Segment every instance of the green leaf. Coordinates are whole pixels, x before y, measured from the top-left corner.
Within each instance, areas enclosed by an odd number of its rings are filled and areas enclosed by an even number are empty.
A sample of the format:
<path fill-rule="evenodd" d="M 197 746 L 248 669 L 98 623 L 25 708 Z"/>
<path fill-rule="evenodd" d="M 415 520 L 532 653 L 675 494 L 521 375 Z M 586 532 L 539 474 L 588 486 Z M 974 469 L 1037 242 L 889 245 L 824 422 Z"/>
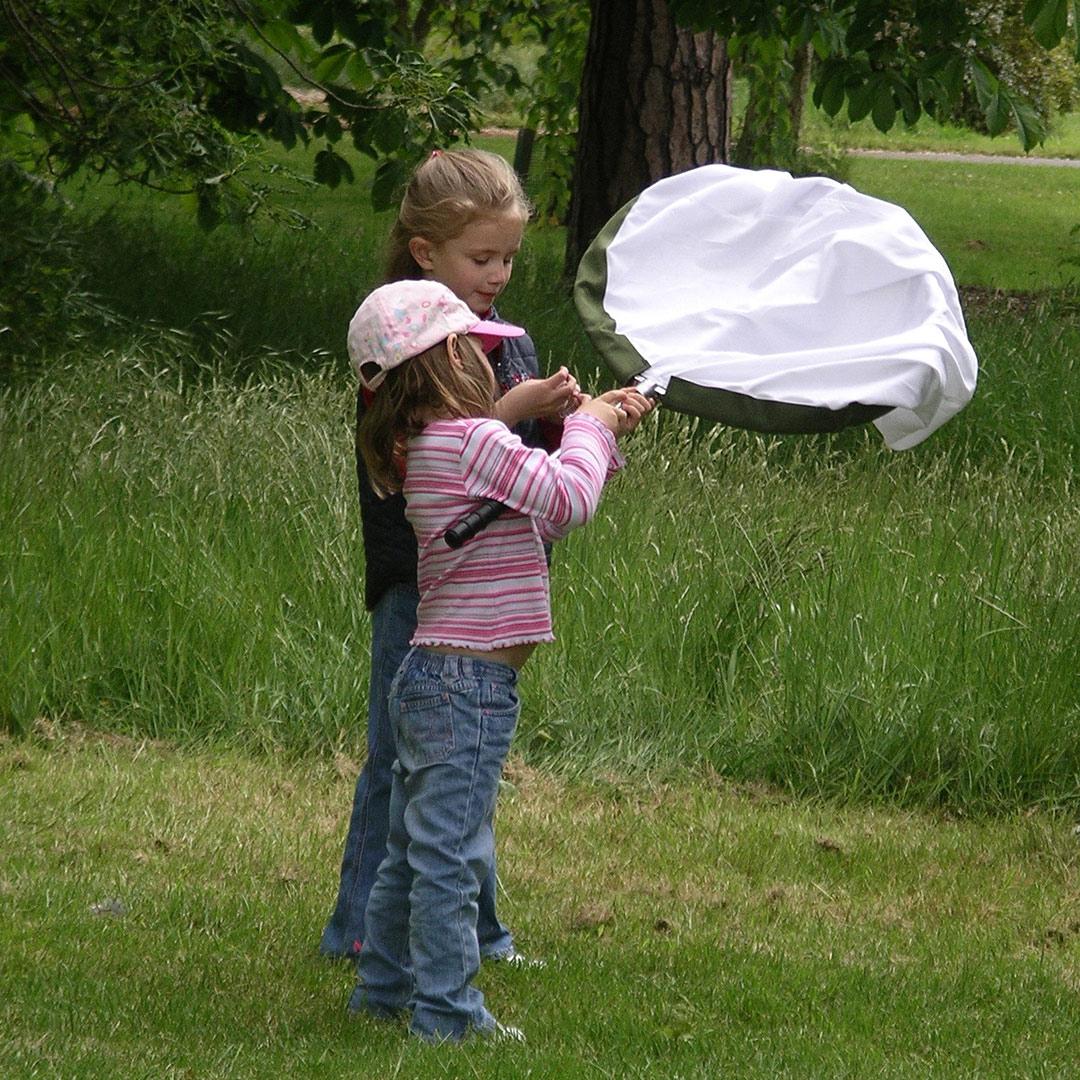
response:
<path fill-rule="evenodd" d="M 339 119 L 335 116 L 331 114 L 322 114 L 315 123 L 329 143 L 335 143 L 339 141 L 343 133 L 343 128 Z"/>
<path fill-rule="evenodd" d="M 879 85 L 874 100 L 872 112 L 872 121 L 879 131 L 886 132 L 890 130 L 895 122 L 896 114 L 896 104 L 892 93 L 887 85 Z"/>
<path fill-rule="evenodd" d="M 845 96 L 844 80 L 841 74 L 837 71 L 828 80 L 821 84 L 821 106 L 828 115 L 836 116 L 842 108 Z"/>
<path fill-rule="evenodd" d="M 294 25 L 285 19 L 273 18 L 262 24 L 260 28 L 263 35 L 270 44 L 275 48 L 286 54 L 302 53 L 304 48 L 304 41 Z"/>
<path fill-rule="evenodd" d="M 324 83 L 336 80 L 350 58 L 350 51 L 347 46 L 338 45 L 324 51 L 314 68 L 314 76 L 317 81 Z"/>
<path fill-rule="evenodd" d="M 272 112 L 272 136 L 287 149 L 291 149 L 295 146 L 297 139 L 301 134 L 299 122 L 289 109 L 281 107 Z"/>
<path fill-rule="evenodd" d="M 1004 94 L 1000 90 L 983 104 L 988 133 L 992 136 L 996 136 L 1004 131 L 1008 121 L 1010 113 Z"/>
<path fill-rule="evenodd" d="M 1023 15 L 1025 23 L 1030 26 L 1038 43 L 1048 49 L 1057 45 L 1068 29 L 1068 0 L 1027 0 Z"/>
<path fill-rule="evenodd" d="M 323 149 L 316 154 L 314 166 L 314 178 L 318 183 L 326 185 L 332 189 L 337 187 L 343 176 L 342 166 L 345 164 L 342 158 L 330 149 Z"/>
<path fill-rule="evenodd" d="M 909 85 L 898 80 L 893 82 L 894 93 L 899 102 L 904 121 L 908 125 L 914 125 L 920 116 L 921 110 L 918 99 Z"/>
<path fill-rule="evenodd" d="M 398 109 L 384 109 L 378 113 L 371 125 L 371 139 L 375 146 L 384 153 L 390 154 L 401 146 L 404 138 L 405 120 Z"/>
<path fill-rule="evenodd" d="M 819 14 L 819 31 L 828 54 L 843 57 L 847 55 L 846 40 L 846 28 L 844 20 L 834 15 Z"/>
<path fill-rule="evenodd" d="M 959 56 L 954 56 L 941 66 L 937 74 L 938 80 L 950 99 L 954 100 L 960 96 L 963 87 L 965 68 L 963 57 Z"/>
<path fill-rule="evenodd" d="M 1045 124 L 1031 105 L 1013 94 L 1002 92 L 1006 105 L 1010 111 L 1025 150 L 1029 151 L 1038 145 L 1044 142 L 1047 133 Z"/>
<path fill-rule="evenodd" d="M 848 117 L 853 122 L 858 122 L 870 114 L 875 102 L 874 92 L 871 86 L 863 84 L 848 89 Z"/>
<path fill-rule="evenodd" d="M 395 159 L 390 159 L 385 161 L 377 168 L 371 189 L 371 199 L 373 207 L 377 210 L 385 210 L 390 209 L 396 204 L 399 188 L 404 178 L 405 169 L 403 163 Z"/>
<path fill-rule="evenodd" d="M 371 66 L 361 52 L 355 52 L 350 58 L 345 69 L 345 76 L 351 86 L 358 91 L 362 92 L 371 88 L 375 82 L 375 76 Z"/>
<path fill-rule="evenodd" d="M 988 115 L 999 90 L 999 82 L 983 62 L 977 59 L 971 59 L 969 70 L 979 104 Z"/>

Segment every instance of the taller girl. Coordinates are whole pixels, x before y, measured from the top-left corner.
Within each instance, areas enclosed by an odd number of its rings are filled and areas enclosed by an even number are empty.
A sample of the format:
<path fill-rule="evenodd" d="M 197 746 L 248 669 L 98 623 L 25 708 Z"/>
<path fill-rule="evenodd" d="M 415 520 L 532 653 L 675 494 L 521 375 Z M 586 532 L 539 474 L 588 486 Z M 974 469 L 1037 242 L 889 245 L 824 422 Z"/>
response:
<path fill-rule="evenodd" d="M 417 622 L 417 544 L 399 493 L 383 500 L 375 493 L 359 452 L 357 462 L 365 564 L 365 603 L 373 615 L 367 734 L 368 756 L 357 783 L 343 859 L 336 907 L 322 934 L 320 951 L 327 956 L 354 957 L 361 951 L 365 905 L 386 850 L 394 745 L 388 710 L 390 684 L 409 647 Z M 384 280 L 429 279 L 445 285 L 479 317 L 499 322 L 493 305 L 509 281 L 531 208 L 515 173 L 502 156 L 478 150 L 435 151 L 412 175 L 390 234 Z M 497 388 L 496 416 L 513 429 L 527 445 L 552 450 L 559 440 L 558 418 L 581 400 L 577 385 L 565 368 L 541 381 L 535 347 L 529 335 L 507 338 L 487 356 Z M 495 910 L 495 865 L 494 856 L 480 889 L 477 932 L 481 957 L 518 959 L 510 932 L 500 923 Z M 357 401 L 358 426 L 371 397 L 361 388 Z"/>

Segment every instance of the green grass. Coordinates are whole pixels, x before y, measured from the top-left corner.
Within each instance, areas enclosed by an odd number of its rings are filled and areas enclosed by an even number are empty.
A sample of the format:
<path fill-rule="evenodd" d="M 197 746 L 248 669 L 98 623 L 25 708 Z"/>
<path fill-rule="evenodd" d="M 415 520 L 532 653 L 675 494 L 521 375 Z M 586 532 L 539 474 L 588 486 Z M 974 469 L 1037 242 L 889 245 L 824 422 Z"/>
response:
<path fill-rule="evenodd" d="M 869 118 L 853 123 L 842 113 L 836 118 L 832 118 L 822 111 L 809 106 L 804 114 L 803 143 L 818 147 L 833 145 L 843 148 L 883 149 L 897 151 L 957 152 L 1024 157 L 1023 147 L 1014 131 L 992 137 L 949 123 L 942 124 L 924 117 L 911 129 L 899 122 L 890 132 L 880 132 Z M 1030 155 L 1069 158 L 1080 158 L 1080 112 L 1057 115 L 1051 123 L 1046 140 L 1031 151 Z"/>
<path fill-rule="evenodd" d="M 892 456 L 870 428 L 833 438 L 773 439 L 722 429 L 705 432 L 674 414 L 661 414 L 627 447 L 632 465 L 607 494 L 599 520 L 558 547 L 552 580 L 559 645 L 541 651 L 526 671 L 520 746 L 530 762 L 577 773 L 603 766 L 622 771 L 714 769 L 742 779 L 763 777 L 801 792 L 991 809 L 1077 799 L 1080 745 L 1075 679 L 1080 599 L 1073 569 L 1080 558 L 1080 520 L 1073 491 L 1080 454 L 1076 415 L 1078 331 L 1059 302 L 1044 301 L 1024 323 L 1005 310 L 972 322 L 984 376 L 975 402 L 921 448 Z M 352 382 L 326 367 L 310 371 L 264 357 L 261 375 L 246 378 L 188 359 L 185 339 L 153 336 L 87 362 L 76 354 L 36 382 L 0 396 L 6 467 L 0 478 L 5 573 L 0 585 L 0 714 L 11 730 L 27 731 L 39 715 L 140 735 L 311 754 L 360 745 L 369 627 L 361 603 L 361 556 L 351 449 Z"/>
<path fill-rule="evenodd" d="M 351 439 L 352 396 L 346 382 L 329 372 L 299 372 L 282 363 L 274 376 L 240 383 L 170 359 L 191 343 L 154 334 L 152 342 L 126 353 L 103 353 L 91 367 L 80 356 L 30 393 L 5 399 L 4 436 L 32 456 L 11 458 L 4 486 L 6 572 L 3 579 L 3 716 L 18 727 L 37 714 L 92 716 L 113 726 L 196 741 L 247 728 L 245 739 L 268 747 L 336 742 L 354 735 L 364 711 L 368 625 L 360 598 Z"/>
<path fill-rule="evenodd" d="M 631 469 L 608 493 L 599 521 L 560 547 L 553 585 L 560 642 L 527 668 L 520 745 L 530 761 L 574 774 L 600 766 L 635 772 L 710 768 L 836 797 L 988 809 L 1076 801 L 1080 763 L 1074 674 L 1080 604 L 1072 568 L 1078 562 L 1076 296 L 1066 291 L 1039 299 L 979 301 L 968 313 L 982 374 L 974 403 L 921 448 L 892 456 L 869 428 L 831 439 L 771 439 L 719 429 L 709 433 L 663 413 L 630 445 Z M 374 268 L 385 219 L 363 213 L 358 189 L 316 193 L 321 230 L 302 234 L 201 234 L 177 206 L 151 217 L 143 200 L 108 208 L 109 191 L 96 188 L 101 280 L 134 322 L 139 311 L 152 325 L 107 344 L 88 339 L 0 394 L 5 467 L 0 477 L 0 717 L 9 730 L 26 732 L 39 715 L 140 735 L 310 755 L 361 745 L 368 648 L 351 447 L 352 381 L 343 358 L 342 330 Z M 876 194 L 898 179 L 909 205 L 935 239 L 965 220 L 994 242 L 970 251 L 983 270 L 1010 229 L 1051 260 L 1043 182 L 1059 170 L 988 166 L 978 187 L 941 183 L 942 165 L 859 161 Z M 589 385 L 603 382 L 559 276 L 560 231 L 533 228 L 502 311 L 530 326 L 548 368 L 566 362 Z M 1004 263 L 1016 278 L 1027 265 L 1014 246 Z M 1002 212 L 964 215 L 993 196 Z"/>
<path fill-rule="evenodd" d="M 1067 170 L 857 160 L 855 186 L 906 205 L 943 250 L 962 285 L 1036 292 L 1019 298 L 967 290 L 969 328 L 982 365 L 975 401 L 922 447 L 891 456 L 870 428 L 828 438 L 774 439 L 698 426 L 661 411 L 629 444 L 630 467 L 606 494 L 598 519 L 559 547 L 552 574 L 558 642 L 538 652 L 523 674 L 523 717 L 499 817 L 502 912 L 527 950 L 550 960 L 538 973 L 485 969 L 480 981 L 497 1016 L 528 1030 L 528 1047 L 431 1050 L 377 1024 L 345 1018 L 351 971 L 316 958 L 316 940 L 331 903 L 363 733 L 368 654 L 351 444 L 352 386 L 341 348 L 346 320 L 374 278 L 386 220 L 365 209 L 364 185 L 298 196 L 322 225 L 312 233 L 199 233 L 185 208 L 93 187 L 82 207 L 98 252 L 95 284 L 130 320 L 7 376 L 0 395 L 0 803 L 0 985 L 0 1074 L 19 1077 L 475 1076 L 594 1077 L 1072 1077 L 1080 1053 L 1079 714 L 1074 682 L 1080 638 L 1076 291 L 1056 289 L 1077 183 Z M 590 385 L 601 378 L 559 277 L 561 233 L 532 228 L 502 313 L 528 324 L 549 367 L 566 362 Z"/>
<path fill-rule="evenodd" d="M 6 1077 L 204 1077 L 337 1076 L 616 1077 L 1070 1077 L 1080 1051 L 1080 919 L 1077 844 L 1070 821 L 1039 813 L 979 822 L 794 802 L 764 787 L 737 789 L 711 778 L 676 785 L 600 775 L 568 785 L 513 761 L 500 809 L 502 914 L 545 968 L 528 972 L 486 967 L 479 980 L 496 1015 L 526 1029 L 526 1047 L 430 1048 L 407 1041 L 399 1029 L 345 1015 L 353 973 L 316 956 L 317 931 L 330 903 L 355 766 L 352 762 L 288 764 L 225 752 L 206 754 L 41 725 L 32 741 L 0 742 L 0 821 L 5 822 L 0 957 L 5 993 L 0 1010 L 0 1069 Z"/>
<path fill-rule="evenodd" d="M 1015 291 L 1034 291 L 1080 281 L 1080 265 L 1065 260 L 1080 258 L 1080 238 L 1073 232 L 1080 224 L 1080 168 L 994 164 L 980 165 L 934 161 L 855 158 L 849 162 L 851 186 L 906 208 L 946 258 L 958 284 Z"/>

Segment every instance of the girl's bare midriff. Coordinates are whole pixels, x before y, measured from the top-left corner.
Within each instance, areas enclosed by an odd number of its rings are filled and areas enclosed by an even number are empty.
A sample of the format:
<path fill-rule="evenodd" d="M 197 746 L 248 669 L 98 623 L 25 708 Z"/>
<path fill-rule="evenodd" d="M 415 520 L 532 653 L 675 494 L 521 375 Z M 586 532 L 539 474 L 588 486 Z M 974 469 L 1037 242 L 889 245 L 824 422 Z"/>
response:
<path fill-rule="evenodd" d="M 505 664 L 520 670 L 536 647 L 536 643 L 527 643 L 497 649 L 484 651 L 461 647 L 443 646 L 424 646 L 429 651 L 444 654 L 466 656 L 488 661 Z"/>

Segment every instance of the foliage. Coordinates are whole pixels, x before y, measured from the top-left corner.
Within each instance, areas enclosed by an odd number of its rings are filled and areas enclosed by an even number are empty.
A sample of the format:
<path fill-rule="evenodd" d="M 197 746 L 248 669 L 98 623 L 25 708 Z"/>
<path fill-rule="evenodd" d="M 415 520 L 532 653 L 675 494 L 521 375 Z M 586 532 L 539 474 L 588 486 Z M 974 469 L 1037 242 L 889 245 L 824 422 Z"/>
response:
<path fill-rule="evenodd" d="M 570 0 L 560 3 L 537 0 L 498 0 L 461 6 L 423 0 L 414 10 L 413 44 L 471 88 L 477 99 L 490 100 L 493 91 L 516 103 L 524 128 L 543 132 L 539 163 L 531 193 L 543 218 L 561 220 L 568 204 L 577 127 L 577 100 L 591 13 L 587 0 Z M 521 58 L 524 52 L 540 54 L 533 72 L 526 73 Z"/>
<path fill-rule="evenodd" d="M 694 424 L 662 410 L 627 446 L 630 471 L 607 492 L 598 520 L 560 546 L 552 571 L 559 644 L 530 660 L 518 747 L 531 763 L 577 771 L 712 768 L 743 780 L 767 779 L 804 792 L 971 808 L 1074 801 L 1080 746 L 1075 680 L 1080 522 L 1076 505 L 1078 334 L 1060 309 L 1046 303 L 1022 320 L 1011 310 L 970 320 L 984 375 L 974 402 L 924 447 L 890 455 L 869 430 L 834 439 L 772 439 Z M 61 354 L 45 378 L 0 393 L 0 523 L 0 724 L 25 733 L 42 717 L 147 737 L 228 743 L 278 752 L 328 753 L 360 743 L 369 623 L 357 598 L 359 537 L 351 447 L 352 382 L 330 369 L 300 371 L 290 357 L 266 358 L 250 376 L 237 372 L 234 352 L 201 366 L 187 337 L 153 328 L 121 350 Z M 551 334 L 565 362 L 574 319 L 564 297 Z M 601 385 L 580 360 L 573 362 L 585 386 Z M 528 308 L 553 307 L 549 293 L 533 293 Z"/>
<path fill-rule="evenodd" d="M 318 145 L 313 178 L 330 186 L 352 178 L 352 168 L 337 148 L 342 139 L 381 164 L 372 191 L 376 206 L 389 206 L 406 168 L 431 146 L 466 136 L 476 115 L 476 99 L 496 89 L 527 97 L 526 124 L 558 134 L 550 149 L 571 139 L 589 6 L 525 0 L 464 5 L 386 0 L 357 4 L 326 0 L 182 0 L 166 5 L 143 0 L 11 0 L 0 7 L 0 145 L 5 155 L 61 179 L 87 168 L 195 198 L 203 224 L 246 219 L 270 199 L 273 178 L 257 175 L 259 148 L 244 137 L 255 133 L 289 147 L 312 140 Z M 846 101 L 852 119 L 871 114 L 880 128 L 945 107 L 967 78 L 992 131 L 1013 117 L 1027 146 L 1041 135 L 1038 119 L 1013 90 L 1019 78 L 992 48 L 995 25 L 983 18 L 983 4 L 958 5 L 934 0 L 796 0 L 765 6 L 745 0 L 672 0 L 675 15 L 746 41 L 765 77 L 777 64 L 763 53 L 772 38 L 794 46 L 811 42 L 818 56 L 815 99 L 834 115 Z M 1042 46 L 1054 45 L 1067 31 L 1067 0 L 1028 0 L 1024 15 Z M 540 42 L 546 53 L 533 84 L 527 87 L 505 51 L 525 41 Z M 287 85 L 308 91 L 294 96 Z"/>
<path fill-rule="evenodd" d="M 791 43 L 779 37 L 757 37 L 752 35 L 741 42 L 735 38 L 730 42 L 736 61 L 735 71 L 748 82 L 749 94 L 738 137 L 732 149 L 732 164 L 745 166 L 766 165 L 783 168 L 795 156 L 798 135 L 793 130 L 789 108 L 793 71 Z"/>
<path fill-rule="evenodd" d="M 193 195 L 203 225 L 245 220 L 269 202 L 271 178 L 257 175 L 260 144 L 249 139 L 255 134 L 290 147 L 313 140 L 321 146 L 315 160 L 315 180 L 332 185 L 351 177 L 351 168 L 335 147 L 346 136 L 357 150 L 385 163 L 374 195 L 385 197 L 401 161 L 415 157 L 424 146 L 458 137 L 469 129 L 474 103 L 466 88 L 407 48 L 394 31 L 399 6 L 388 1 L 356 5 L 319 0 L 181 0 L 167 5 L 142 0 L 47 0 L 31 5 L 13 0 L 0 7 L 0 133 L 4 154 L 59 180 L 90 169 L 168 192 Z M 283 58 L 295 83 L 312 93 L 294 97 L 267 56 Z"/>
<path fill-rule="evenodd" d="M 541 215 L 549 220 L 563 221 L 569 204 L 577 129 L 578 90 L 584 63 L 589 24 L 589 5 L 583 0 L 574 0 L 554 7 L 545 21 L 536 25 L 536 32 L 544 50 L 544 56 L 531 87 L 530 103 L 525 118 L 525 126 L 544 132 L 537 180 L 530 188 Z"/>
<path fill-rule="evenodd" d="M 818 60 L 814 73 L 814 102 L 834 116 L 846 105 L 849 118 L 856 121 L 869 115 L 880 130 L 888 131 L 899 118 L 912 125 L 923 114 L 945 116 L 961 95 L 966 80 L 972 87 L 989 132 L 997 134 L 1013 123 L 1026 150 L 1043 139 L 1046 126 L 997 61 L 990 28 L 982 23 L 974 6 L 938 0 L 793 0 L 763 6 L 751 0 L 670 0 L 677 18 L 691 25 L 712 27 L 730 36 L 735 34 L 813 45 Z M 1023 16 L 1043 48 L 1053 47 L 1068 33 L 1068 0 L 1028 0 Z"/>
<path fill-rule="evenodd" d="M 297 177 L 265 156 L 267 139 L 289 150 L 305 143 L 312 148 L 312 181 L 331 187 L 353 178 L 353 167 L 339 149 L 343 141 L 380 164 L 370 190 L 376 204 L 389 205 L 404 171 L 430 146 L 454 141 L 469 132 L 476 104 L 466 85 L 410 48 L 399 29 L 400 5 L 387 0 L 359 5 L 323 0 L 185 0 L 164 4 L 144 0 L 8 0 L 0 6 L 0 156 L 8 178 L 22 177 L 21 207 L 37 220 L 15 235 L 5 260 L 22 275 L 4 274 L 0 295 L 11 350 L 30 351 L 71 312 L 60 283 L 73 281 L 76 248 L 57 206 L 34 196 L 56 183 L 94 174 L 187 198 L 205 230 L 224 222 L 243 223 L 265 211 L 295 227 L 309 222 L 290 205 Z"/>
<path fill-rule="evenodd" d="M 0 357 L 40 350 L 58 344 L 89 316 L 102 317 L 103 311 L 86 289 L 85 274 L 77 243 L 65 225 L 65 205 L 52 185 L 25 171 L 12 161 L 0 159 L 0 234 L 5 239 L 0 247 L 0 281 L 10 284 L 0 290 Z"/>
<path fill-rule="evenodd" d="M 333 186 L 352 179 L 352 167 L 337 148 L 343 140 L 381 165 L 371 193 L 376 207 L 389 206 L 407 169 L 429 148 L 467 137 L 477 117 L 477 98 L 499 90 L 515 96 L 525 91 L 524 81 L 505 53 L 525 37 L 550 41 L 554 34 L 570 64 L 553 66 L 564 75 L 546 83 L 533 119 L 543 119 L 575 99 L 573 50 L 561 47 L 574 34 L 585 34 L 587 8 L 526 1 L 462 5 L 386 0 L 360 4 L 323 0 L 183 0 L 165 5 L 143 0 L 45 0 L 37 5 L 15 0 L 0 6 L 0 127 L 5 153 L 60 180 L 87 168 L 170 192 L 194 195 L 203 224 L 244 220 L 268 203 L 271 190 L 266 177 L 251 178 L 259 163 L 258 145 L 245 137 L 255 134 L 289 147 L 315 142 L 314 180 Z"/>
<path fill-rule="evenodd" d="M 978 22 L 985 27 L 989 35 L 988 56 L 990 65 L 1007 82 L 1018 89 L 1031 104 L 1044 125 L 1058 112 L 1072 109 L 1080 69 L 1062 42 L 1048 50 L 1040 45 L 1013 0 L 975 0 L 969 4 Z M 952 115 L 961 122 L 978 130 L 986 130 L 986 119 L 980 108 L 974 86 L 968 82 Z"/>

